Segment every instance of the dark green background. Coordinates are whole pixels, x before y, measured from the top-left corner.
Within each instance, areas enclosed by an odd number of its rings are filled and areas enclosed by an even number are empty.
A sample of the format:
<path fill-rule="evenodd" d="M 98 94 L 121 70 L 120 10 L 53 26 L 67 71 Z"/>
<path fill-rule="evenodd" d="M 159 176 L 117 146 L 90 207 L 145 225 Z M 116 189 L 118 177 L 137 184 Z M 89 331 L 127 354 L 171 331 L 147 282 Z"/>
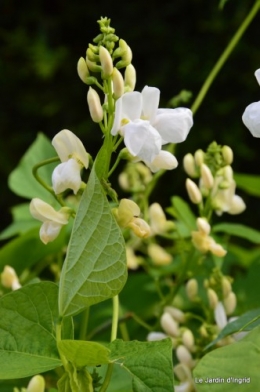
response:
<path fill-rule="evenodd" d="M 0 0 L 0 88 L 1 94 L 0 117 L 0 134 L 1 216 L 0 229 L 4 228 L 10 221 L 9 207 L 21 201 L 7 189 L 7 176 L 16 165 L 39 131 L 45 132 L 51 139 L 60 129 L 68 128 L 81 137 L 88 151 L 95 156 L 101 143 L 101 133 L 96 125 L 91 123 L 86 102 L 87 87 L 79 79 L 76 70 L 77 59 L 84 55 L 88 44 L 99 33 L 96 21 L 101 15 L 110 17 L 118 35 L 126 40 L 133 50 L 133 63 L 137 71 L 137 91 L 146 85 L 158 87 L 161 91 L 161 107 L 165 107 L 170 99 L 183 89 L 192 90 L 194 99 L 203 82 L 234 33 L 246 16 L 254 2 L 242 0 L 229 0 L 221 12 L 218 7 L 218 1 L 199 0 L 145 1 L 92 1 Z M 198 148 L 205 148 L 213 139 L 222 144 L 228 144 L 233 148 L 235 155 L 234 169 L 240 172 L 259 174 L 259 156 L 260 140 L 253 138 L 242 123 L 241 116 L 246 106 L 260 97 L 260 90 L 252 73 L 260 67 L 259 14 L 255 19 L 217 78 L 195 117 L 195 124 L 186 142 L 178 146 L 177 157 L 180 163 L 185 152 L 193 152 Z M 165 175 L 153 199 L 162 201 L 165 206 L 169 204 L 169 196 L 174 193 L 184 194 L 184 174 L 181 165 L 178 169 Z M 250 207 L 243 215 L 244 222 L 257 227 L 260 217 L 258 210 L 259 200 L 244 196 Z"/>

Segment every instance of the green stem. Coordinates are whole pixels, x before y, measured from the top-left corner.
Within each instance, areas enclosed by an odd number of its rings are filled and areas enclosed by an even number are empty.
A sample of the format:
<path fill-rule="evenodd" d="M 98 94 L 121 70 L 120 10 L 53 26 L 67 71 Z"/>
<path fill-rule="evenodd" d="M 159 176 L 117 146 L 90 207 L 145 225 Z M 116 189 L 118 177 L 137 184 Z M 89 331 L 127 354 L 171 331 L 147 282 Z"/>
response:
<path fill-rule="evenodd" d="M 110 176 L 114 171 L 117 167 L 119 163 L 121 160 L 121 154 L 119 153 L 116 160 L 114 164 L 108 173 L 108 179 Z"/>
<path fill-rule="evenodd" d="M 57 197 L 56 196 L 52 188 L 48 185 L 46 183 L 39 175 L 38 172 L 39 168 L 48 164 L 55 162 L 60 161 L 59 157 L 55 157 L 43 161 L 33 166 L 32 172 L 36 180 L 48 191 L 55 197 Z"/>
<path fill-rule="evenodd" d="M 206 95 L 210 87 L 214 80 L 233 50 L 257 13 L 260 7 L 260 1 L 257 0 L 250 11 L 245 19 L 231 40 L 226 48 L 213 68 L 205 81 L 194 102 L 191 108 L 193 115 L 197 111 Z"/>

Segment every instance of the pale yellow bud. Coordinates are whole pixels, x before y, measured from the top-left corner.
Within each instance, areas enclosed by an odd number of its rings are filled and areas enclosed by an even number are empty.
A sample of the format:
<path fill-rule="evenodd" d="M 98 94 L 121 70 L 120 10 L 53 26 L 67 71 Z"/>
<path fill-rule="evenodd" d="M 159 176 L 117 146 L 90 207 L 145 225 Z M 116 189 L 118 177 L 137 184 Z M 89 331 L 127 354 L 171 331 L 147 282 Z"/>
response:
<path fill-rule="evenodd" d="M 160 323 L 163 330 L 169 335 L 173 337 L 178 337 L 180 332 L 178 323 L 176 322 L 168 312 L 164 312 L 162 316 L 161 315 Z"/>
<path fill-rule="evenodd" d="M 231 315 L 234 311 L 236 307 L 237 301 L 235 293 L 231 291 L 229 294 L 223 301 L 225 309 L 227 315 Z"/>
<path fill-rule="evenodd" d="M 197 185 L 193 181 L 188 178 L 187 180 L 186 178 L 186 188 L 190 199 L 194 204 L 198 204 L 201 203 L 202 199 L 202 196 L 200 191 Z"/>
<path fill-rule="evenodd" d="M 185 319 L 185 314 L 179 309 L 172 306 L 167 306 L 164 308 L 164 312 L 166 312 L 170 314 L 177 322 L 184 323 L 186 318 Z"/>
<path fill-rule="evenodd" d="M 225 179 L 229 182 L 233 181 L 233 170 L 231 166 L 229 165 L 228 165 L 224 167 L 223 170 L 223 175 Z"/>
<path fill-rule="evenodd" d="M 138 259 L 135 254 L 133 249 L 131 247 L 127 246 L 126 247 L 126 253 L 127 267 L 132 270 L 134 270 L 138 269 L 139 265 Z"/>
<path fill-rule="evenodd" d="M 87 56 L 86 58 L 86 63 L 89 70 L 93 72 L 100 72 L 102 71 L 102 67 L 101 66 L 96 64 L 96 63 L 89 60 Z"/>
<path fill-rule="evenodd" d="M 189 351 L 184 345 L 179 345 L 176 350 L 176 355 L 180 363 L 184 364 L 191 368 L 193 367 L 193 359 L 190 352 Z"/>
<path fill-rule="evenodd" d="M 197 177 L 197 174 L 195 162 L 193 155 L 190 153 L 189 153 L 184 156 L 183 163 L 184 169 L 185 171 L 190 177 L 195 178 Z"/>
<path fill-rule="evenodd" d="M 199 330 L 200 334 L 202 337 L 206 338 L 208 337 L 208 333 L 206 328 L 205 325 L 202 325 Z"/>
<path fill-rule="evenodd" d="M 228 297 L 232 290 L 231 284 L 229 279 L 227 277 L 223 277 L 222 280 L 222 288 L 223 296 L 224 298 Z"/>
<path fill-rule="evenodd" d="M 135 216 L 137 218 L 140 214 L 140 209 L 137 204 L 133 201 L 129 199 L 121 199 L 119 205 L 118 210 L 117 219 L 119 226 L 124 227 L 126 227 L 131 221 Z"/>
<path fill-rule="evenodd" d="M 198 283 L 196 279 L 192 278 L 186 284 L 186 291 L 188 298 L 192 301 L 196 300 L 196 298 L 198 294 Z"/>
<path fill-rule="evenodd" d="M 227 165 L 231 165 L 233 161 L 233 152 L 231 148 L 228 146 L 226 145 L 222 147 L 222 155 L 224 160 Z"/>
<path fill-rule="evenodd" d="M 130 64 L 126 67 L 125 71 L 124 76 L 125 92 L 130 92 L 134 90 L 136 83 L 136 72 L 134 66 L 131 64 Z"/>
<path fill-rule="evenodd" d="M 114 67 L 112 76 L 113 86 L 113 90 L 115 99 L 117 99 L 121 97 L 124 93 L 124 82 L 123 77 L 120 71 L 116 68 L 115 69 Z"/>
<path fill-rule="evenodd" d="M 131 222 L 128 225 L 129 228 L 131 228 L 135 235 L 141 238 L 146 238 L 150 236 L 151 232 L 150 226 L 149 226 L 147 222 L 140 218 L 133 218 Z"/>
<path fill-rule="evenodd" d="M 40 375 L 35 375 L 30 381 L 27 387 L 27 392 L 44 392 L 45 386 L 45 382 L 44 378 Z"/>
<path fill-rule="evenodd" d="M 152 260 L 154 265 L 160 266 L 163 265 L 167 265 L 171 263 L 173 258 L 172 257 L 169 253 L 165 251 L 162 247 L 157 244 L 153 243 L 152 243 L 148 245 L 148 249 L 147 250 L 148 254 Z"/>
<path fill-rule="evenodd" d="M 182 340 L 185 347 L 190 351 L 194 348 L 194 336 L 191 330 L 187 329 L 183 332 L 182 336 Z"/>
<path fill-rule="evenodd" d="M 215 309 L 218 303 L 219 302 L 218 297 L 216 293 L 213 289 L 209 288 L 208 288 L 207 292 L 208 302 L 209 300 L 209 305 L 211 309 Z"/>
<path fill-rule="evenodd" d="M 87 100 L 91 117 L 94 122 L 98 123 L 102 121 L 104 115 L 100 100 L 98 93 L 91 87 L 89 87 L 89 90 L 87 96 Z"/>
<path fill-rule="evenodd" d="M 86 82 L 86 81 L 89 76 L 89 72 L 85 59 L 82 57 L 81 57 L 78 62 L 77 65 L 77 71 L 80 78 L 85 84 Z"/>
<path fill-rule="evenodd" d="M 100 46 L 99 50 L 99 54 L 102 70 L 102 76 L 105 80 L 106 79 L 112 75 L 113 71 L 113 62 L 110 54 L 106 48 L 102 46 Z"/>
<path fill-rule="evenodd" d="M 131 186 L 129 179 L 129 177 L 127 173 L 123 172 L 119 174 L 118 181 L 121 188 L 126 191 L 130 190 Z"/>
<path fill-rule="evenodd" d="M 200 149 L 196 151 L 194 155 L 195 162 L 197 166 L 201 166 L 201 165 L 204 161 L 204 154 L 203 150 Z"/>
<path fill-rule="evenodd" d="M 10 288 L 13 290 L 19 289 L 21 286 L 19 282 L 19 280 L 15 271 L 13 268 L 7 265 L 6 265 L 1 275 L 1 281 L 2 285 L 6 288 Z"/>
<path fill-rule="evenodd" d="M 207 235 L 209 234 L 211 230 L 211 226 L 210 225 L 205 218 L 203 218 L 199 217 L 198 219 L 197 217 L 196 223 L 199 231 L 202 232 Z"/>
<path fill-rule="evenodd" d="M 208 189 L 212 189 L 214 184 L 214 179 L 212 174 L 208 166 L 203 163 L 202 164 L 200 168 L 201 172 L 201 177 L 203 182 L 203 186 L 207 188 Z"/>

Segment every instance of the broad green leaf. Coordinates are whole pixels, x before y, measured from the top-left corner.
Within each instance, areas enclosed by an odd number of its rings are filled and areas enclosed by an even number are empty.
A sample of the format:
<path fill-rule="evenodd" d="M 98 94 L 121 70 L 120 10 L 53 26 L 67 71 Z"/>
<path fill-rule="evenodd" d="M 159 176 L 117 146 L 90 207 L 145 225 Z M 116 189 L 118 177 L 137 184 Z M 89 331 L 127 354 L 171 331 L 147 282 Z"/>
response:
<path fill-rule="evenodd" d="M 59 304 L 60 314 L 64 316 L 77 314 L 85 308 L 114 296 L 120 292 L 126 281 L 127 275 L 125 245 L 123 236 L 113 216 L 108 202 L 98 178 L 95 173 L 95 168 L 93 167 L 87 186 L 82 196 L 78 211 L 75 220 L 70 241 L 68 246 L 68 250 L 61 274 L 59 296 Z"/>
<path fill-rule="evenodd" d="M 106 176 L 107 175 L 108 167 L 107 167 L 109 159 L 109 155 L 110 155 L 109 151 L 109 147 L 108 142 L 109 144 L 109 138 L 106 138 L 104 143 L 99 151 L 95 160 L 95 169 L 97 177 L 100 179 Z"/>
<path fill-rule="evenodd" d="M 250 331 L 256 327 L 260 325 L 260 308 L 252 310 L 251 310 L 247 312 L 235 320 L 231 322 L 228 323 L 221 331 L 217 338 L 211 343 L 206 347 L 209 347 L 215 344 L 220 340 L 229 335 L 239 332 L 246 331 Z"/>
<path fill-rule="evenodd" d="M 57 285 L 51 282 L 43 282 L 35 284 L 28 285 L 18 290 L 4 296 L 0 300 L 0 379 L 9 379 L 20 378 L 30 376 L 50 370 L 55 368 L 61 366 L 61 362 L 56 345 L 55 332 L 55 325 L 58 319 L 58 289 Z M 68 325 L 71 324 L 71 319 L 67 318 L 64 322 L 69 324 L 62 330 L 69 330 Z"/>
<path fill-rule="evenodd" d="M 95 366 L 109 363 L 109 356 L 110 350 L 104 346 L 100 344 L 95 342 L 68 340 L 63 340 L 58 343 L 59 349 L 66 358 L 78 368 L 86 366 Z"/>
<path fill-rule="evenodd" d="M 228 233 L 226 234 L 237 236 L 246 239 L 251 242 L 258 244 L 260 243 L 260 231 L 258 231 L 247 226 L 241 224 L 225 223 L 221 223 L 216 225 L 212 228 L 212 232 L 216 233 L 217 232 L 221 232 Z"/>
<path fill-rule="evenodd" d="M 260 176 L 254 175 L 245 174 L 239 173 L 234 174 L 234 178 L 236 182 L 238 188 L 242 189 L 249 194 L 255 196 L 260 196 Z"/>
<path fill-rule="evenodd" d="M 171 199 L 174 210 L 174 215 L 179 221 L 184 223 L 187 228 L 188 228 L 190 232 L 192 230 L 196 230 L 196 218 L 189 206 L 189 204 L 184 201 L 184 200 L 177 196 L 175 196 L 171 198 Z"/>
<path fill-rule="evenodd" d="M 16 235 L 25 233 L 30 230 L 34 228 L 39 226 L 39 223 L 32 216 L 29 211 L 29 203 L 24 203 L 19 205 L 15 206 L 11 209 L 13 219 L 13 223 L 7 227 L 4 231 L 1 232 L 0 236 L 0 240 L 7 239 L 11 237 Z"/>
<path fill-rule="evenodd" d="M 172 343 L 170 339 L 163 339 L 165 340 L 154 342 L 140 342 L 136 341 L 126 342 L 117 339 L 108 346 L 111 351 L 110 358 L 117 364 L 124 368 L 133 375 L 133 379 L 132 383 L 133 388 L 133 392 L 168 392 L 173 390 L 172 350 Z"/>
<path fill-rule="evenodd" d="M 240 341 L 227 346 L 216 349 L 203 357 L 195 368 L 193 372 L 197 392 L 206 392 L 210 391 L 215 392 L 236 392 L 240 390 L 243 391 L 256 391 L 259 389 L 260 381 L 259 363 L 260 355 L 260 328 L 258 327 L 252 331 L 243 339 Z M 213 379 L 217 380 L 214 383 Z"/>
<path fill-rule="evenodd" d="M 39 133 L 34 143 L 29 148 L 14 171 L 10 174 L 8 183 L 11 190 L 18 195 L 30 199 L 36 197 L 44 199 L 47 202 L 54 200 L 51 194 L 37 182 L 32 173 L 33 166 L 44 160 L 54 157 L 57 155 L 48 138 L 41 133 Z M 50 184 L 52 172 L 57 163 L 49 164 L 44 166 L 39 169 L 39 174 L 46 183 Z"/>
<path fill-rule="evenodd" d="M 65 243 L 66 235 L 65 230 L 62 230 L 59 236 L 55 241 L 45 245 L 40 241 L 39 235 L 39 231 L 40 223 L 38 228 L 33 229 L 19 237 L 15 238 L 10 241 L 0 249 L 0 272 L 4 267 L 6 265 L 11 265 L 16 271 L 19 275 L 25 268 L 29 268 L 42 260 L 47 256 L 58 253 Z"/>

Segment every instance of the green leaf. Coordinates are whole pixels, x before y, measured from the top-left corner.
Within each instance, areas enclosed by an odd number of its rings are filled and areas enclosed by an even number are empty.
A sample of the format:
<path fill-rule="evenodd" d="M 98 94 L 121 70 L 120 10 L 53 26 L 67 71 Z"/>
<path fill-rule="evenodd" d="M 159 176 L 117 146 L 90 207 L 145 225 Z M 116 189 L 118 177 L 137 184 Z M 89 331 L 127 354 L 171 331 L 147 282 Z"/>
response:
<path fill-rule="evenodd" d="M 56 345 L 55 330 L 55 325 L 58 318 L 58 308 L 57 303 L 58 293 L 58 289 L 57 285 L 51 282 L 42 282 L 35 284 L 29 285 L 0 298 L 0 379 L 9 379 L 20 378 L 30 376 L 53 369 L 62 365 Z M 71 324 L 71 319 L 65 319 L 67 325 L 62 329 L 68 332 Z"/>
<path fill-rule="evenodd" d="M 33 229 L 19 237 L 13 239 L 0 249 L 0 272 L 4 267 L 5 265 L 9 265 L 13 267 L 19 275 L 24 269 L 32 266 L 39 262 L 47 256 L 52 254 L 56 254 L 65 245 L 66 234 L 65 230 L 62 230 L 59 236 L 55 241 L 45 245 L 40 241 L 39 236 L 39 228 Z"/>
<path fill-rule="evenodd" d="M 242 189 L 248 193 L 249 194 L 255 196 L 260 196 L 260 176 L 255 175 L 251 175 L 239 173 L 234 174 L 234 178 L 236 182 L 238 188 Z"/>
<path fill-rule="evenodd" d="M 11 237 L 16 235 L 25 233 L 30 230 L 34 228 L 39 226 L 39 224 L 32 216 L 29 211 L 29 203 L 24 203 L 13 207 L 12 208 L 11 210 L 13 219 L 13 223 L 7 227 L 4 231 L 1 232 L 0 236 L 0 240 L 7 239 Z"/>
<path fill-rule="evenodd" d="M 165 340 L 154 342 L 140 342 L 136 341 L 126 342 L 117 339 L 108 346 L 111 351 L 110 358 L 115 361 L 115 363 L 124 368 L 133 375 L 133 392 L 168 392 L 173 390 L 172 352 L 172 343 L 170 339 L 163 339 Z"/>
<path fill-rule="evenodd" d="M 41 198 L 47 202 L 54 200 L 52 195 L 43 187 L 37 182 L 32 173 L 33 166 L 45 160 L 56 156 L 55 151 L 47 137 L 41 133 L 39 133 L 34 143 L 29 148 L 19 163 L 16 169 L 10 174 L 8 182 L 11 190 L 18 195 L 30 199 L 36 197 Z M 40 175 L 46 183 L 50 183 L 52 172 L 57 163 L 42 166 L 39 170 Z"/>
<path fill-rule="evenodd" d="M 189 231 L 196 230 L 196 218 L 189 206 L 189 204 L 184 201 L 184 200 L 177 196 L 175 196 L 171 198 L 172 204 L 174 208 L 174 215 L 178 220 L 184 224 Z"/>
<path fill-rule="evenodd" d="M 78 211 L 75 220 L 70 241 L 68 246 L 68 250 L 61 274 L 59 296 L 59 307 L 61 315 L 73 315 L 78 313 L 87 307 L 117 295 L 121 290 L 126 282 L 127 274 L 125 247 L 124 239 L 120 230 L 113 216 L 108 202 L 98 179 L 95 173 L 95 167 L 93 167 L 87 186 L 82 196 Z"/>
<path fill-rule="evenodd" d="M 193 372 L 197 392 L 223 392 L 252 391 L 256 391 L 259 389 L 260 379 L 259 367 L 260 349 L 260 328 L 258 327 L 252 331 L 243 339 L 240 341 L 227 346 L 216 349 L 203 357 L 195 368 Z M 215 382 L 211 381 L 215 378 Z"/>
<path fill-rule="evenodd" d="M 109 356 L 110 350 L 104 346 L 100 344 L 95 342 L 68 340 L 63 340 L 58 343 L 58 348 L 66 358 L 78 368 L 86 366 L 95 366 L 109 363 Z"/>
<path fill-rule="evenodd" d="M 220 340 L 229 335 L 239 332 L 246 331 L 250 331 L 256 327 L 260 325 L 260 308 L 252 310 L 251 310 L 247 312 L 232 322 L 229 322 L 221 331 L 217 338 L 206 347 L 210 347 L 215 344 Z"/>
<path fill-rule="evenodd" d="M 260 232 L 247 226 L 241 224 L 225 223 L 221 223 L 216 225 L 212 228 L 212 232 L 216 233 L 217 232 L 221 232 L 228 233 L 226 234 L 237 236 L 246 239 L 251 242 L 254 243 L 259 244 L 260 242 Z"/>

